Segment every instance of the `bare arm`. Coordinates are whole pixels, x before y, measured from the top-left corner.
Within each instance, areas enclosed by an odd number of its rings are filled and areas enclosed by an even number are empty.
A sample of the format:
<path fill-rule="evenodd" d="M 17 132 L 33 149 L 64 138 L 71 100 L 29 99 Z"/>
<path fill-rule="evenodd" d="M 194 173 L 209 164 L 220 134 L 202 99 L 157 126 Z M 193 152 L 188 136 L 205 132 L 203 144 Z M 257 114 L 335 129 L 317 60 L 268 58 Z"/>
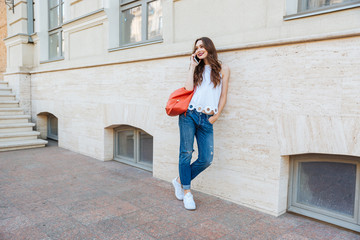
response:
<path fill-rule="evenodd" d="M 219 102 L 218 109 L 218 113 L 209 118 L 209 122 L 212 124 L 218 119 L 222 111 L 225 106 L 227 100 L 228 86 L 230 75 L 230 70 L 228 66 L 224 65 L 223 64 L 221 74 L 222 72 L 222 88 L 220 97 Z"/>
<path fill-rule="evenodd" d="M 194 74 L 195 68 L 198 64 L 194 61 L 194 58 L 195 54 L 192 54 L 191 57 L 191 61 L 189 70 L 187 80 L 185 83 L 185 86 L 184 86 L 186 90 L 193 90 L 194 86 Z"/>

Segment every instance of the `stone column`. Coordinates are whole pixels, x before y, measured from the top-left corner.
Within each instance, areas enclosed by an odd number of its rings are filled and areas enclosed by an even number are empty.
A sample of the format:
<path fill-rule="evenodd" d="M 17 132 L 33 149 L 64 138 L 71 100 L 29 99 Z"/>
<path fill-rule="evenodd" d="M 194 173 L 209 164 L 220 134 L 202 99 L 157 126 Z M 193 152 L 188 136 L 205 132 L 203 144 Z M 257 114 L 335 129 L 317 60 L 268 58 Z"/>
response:
<path fill-rule="evenodd" d="M 15 7 L 14 11 L 7 9 L 7 38 L 4 39 L 7 53 L 7 66 L 6 71 L 4 74 L 4 80 L 8 82 L 17 98 L 20 102 L 20 106 L 26 114 L 31 114 L 31 77 L 30 72 L 34 65 L 34 46 L 28 33 L 27 3 L 27 1 L 15 0 Z M 33 19 L 29 20 L 33 22 Z"/>
<path fill-rule="evenodd" d="M 6 8 L 7 8 L 4 1 L 0 1 L 0 81 L 4 80 L 3 79 L 3 74 L 6 70 L 6 47 L 3 41 L 2 41 L 7 35 L 7 25 Z"/>

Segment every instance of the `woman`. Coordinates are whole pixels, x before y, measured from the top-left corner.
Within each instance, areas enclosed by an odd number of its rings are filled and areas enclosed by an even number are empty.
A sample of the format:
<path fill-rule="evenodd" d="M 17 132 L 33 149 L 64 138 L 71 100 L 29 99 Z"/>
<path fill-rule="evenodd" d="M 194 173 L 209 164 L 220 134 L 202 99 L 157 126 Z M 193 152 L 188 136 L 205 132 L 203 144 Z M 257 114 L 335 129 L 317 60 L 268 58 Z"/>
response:
<path fill-rule="evenodd" d="M 195 92 L 190 102 L 189 107 L 186 113 L 179 116 L 180 142 L 179 165 L 179 177 L 173 179 L 172 183 L 175 189 L 175 195 L 177 199 L 183 200 L 184 206 L 187 210 L 195 210 L 196 206 L 190 189 L 191 181 L 200 173 L 210 165 L 213 159 L 214 148 L 213 131 L 213 125 L 219 117 L 226 103 L 230 71 L 228 67 L 219 62 L 216 49 L 210 38 L 202 37 L 195 41 L 193 53 L 190 58 L 191 63 L 190 68 L 185 86 L 186 90 L 193 90 L 195 87 Z M 191 160 L 193 151 L 194 138 L 196 138 L 198 149 L 198 159 L 191 164 Z"/>

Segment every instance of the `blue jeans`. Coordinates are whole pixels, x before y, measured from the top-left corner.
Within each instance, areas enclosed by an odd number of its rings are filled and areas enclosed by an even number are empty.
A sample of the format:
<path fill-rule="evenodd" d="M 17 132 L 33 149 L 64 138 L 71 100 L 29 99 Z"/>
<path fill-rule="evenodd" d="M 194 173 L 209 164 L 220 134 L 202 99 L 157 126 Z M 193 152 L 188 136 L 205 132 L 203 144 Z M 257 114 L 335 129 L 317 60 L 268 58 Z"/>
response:
<path fill-rule="evenodd" d="M 179 172 L 181 184 L 183 185 L 183 189 L 190 189 L 191 182 L 196 176 L 207 168 L 212 163 L 214 151 L 213 130 L 213 125 L 207 120 L 212 116 L 202 113 L 200 113 L 195 110 L 187 110 L 186 115 L 182 114 L 179 117 L 180 141 L 179 166 Z M 193 151 L 194 139 L 195 137 L 197 142 L 198 148 L 198 159 L 191 164 L 192 155 Z"/>

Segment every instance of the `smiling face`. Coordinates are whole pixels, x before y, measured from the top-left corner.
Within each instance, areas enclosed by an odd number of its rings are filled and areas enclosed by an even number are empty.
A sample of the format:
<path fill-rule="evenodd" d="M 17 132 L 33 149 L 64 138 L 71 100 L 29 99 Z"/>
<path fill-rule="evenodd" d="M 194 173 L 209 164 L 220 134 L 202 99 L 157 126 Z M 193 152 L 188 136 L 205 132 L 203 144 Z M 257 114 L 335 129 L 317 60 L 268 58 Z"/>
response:
<path fill-rule="evenodd" d="M 200 40 L 196 42 L 195 48 L 195 52 L 194 52 L 199 59 L 206 59 L 207 55 L 208 57 L 208 52 L 205 48 L 202 40 Z"/>

